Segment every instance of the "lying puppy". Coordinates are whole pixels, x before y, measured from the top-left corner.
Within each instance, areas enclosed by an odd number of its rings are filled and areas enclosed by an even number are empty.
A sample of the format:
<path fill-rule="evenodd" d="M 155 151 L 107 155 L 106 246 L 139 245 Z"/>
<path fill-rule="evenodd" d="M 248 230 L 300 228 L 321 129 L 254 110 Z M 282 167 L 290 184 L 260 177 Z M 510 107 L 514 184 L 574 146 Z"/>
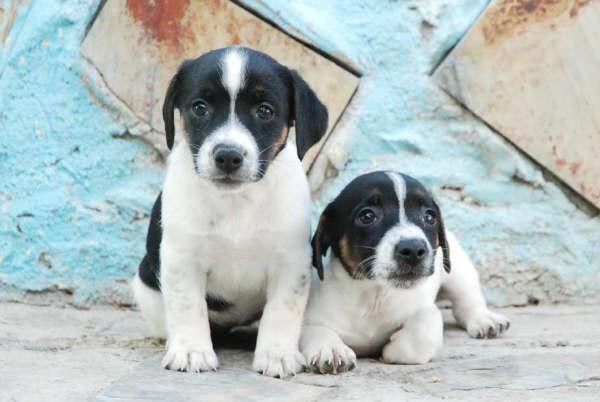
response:
<path fill-rule="evenodd" d="M 427 190 L 416 179 L 394 172 L 375 172 L 360 176 L 351 182 L 323 212 L 313 242 L 313 263 L 322 281 L 324 274 L 322 257 L 332 248 L 327 278 L 322 282 L 314 281 L 309 300 L 301 340 L 301 349 L 311 370 L 323 373 L 335 373 L 354 368 L 356 356 L 370 356 L 381 353 L 384 362 L 393 363 L 418 364 L 427 362 L 435 356 L 443 343 L 443 323 L 441 313 L 435 304 L 436 296 L 449 298 L 453 304 L 453 312 L 458 323 L 473 337 L 496 337 L 510 326 L 505 317 L 488 310 L 479 285 L 478 275 L 464 251 L 451 234 L 445 231 L 439 208 Z"/>
<path fill-rule="evenodd" d="M 211 340 L 211 326 L 226 329 L 260 319 L 253 368 L 268 376 L 284 377 L 302 370 L 304 360 L 298 349 L 301 324 L 309 289 L 311 268 L 310 227 L 310 194 L 301 159 L 305 152 L 323 136 L 327 126 L 327 110 L 299 75 L 264 54 L 248 49 L 236 47 L 217 50 L 183 63 L 168 86 L 163 109 L 167 143 L 170 149 L 174 142 L 174 108 L 179 110 L 185 129 L 183 141 L 174 148 L 169 158 L 164 186 L 153 207 L 147 239 L 147 251 L 133 283 L 135 298 L 154 335 L 167 336 L 167 351 L 161 364 L 168 369 L 195 372 L 217 369 L 218 363 Z M 294 123 L 296 128 L 295 144 L 288 136 L 289 129 Z"/>

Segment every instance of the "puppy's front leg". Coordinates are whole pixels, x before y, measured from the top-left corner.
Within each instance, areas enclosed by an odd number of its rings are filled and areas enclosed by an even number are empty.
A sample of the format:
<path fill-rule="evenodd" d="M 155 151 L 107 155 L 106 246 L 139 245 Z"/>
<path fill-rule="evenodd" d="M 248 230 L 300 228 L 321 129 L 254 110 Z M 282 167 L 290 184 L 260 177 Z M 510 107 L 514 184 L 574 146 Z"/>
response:
<path fill-rule="evenodd" d="M 254 359 L 253 368 L 257 371 L 268 376 L 283 378 L 301 371 L 304 366 L 304 358 L 298 350 L 298 345 L 302 320 L 308 297 L 310 282 L 310 258 L 301 258 L 296 260 L 286 259 L 284 265 L 277 267 L 277 272 L 271 271 L 267 291 L 267 301 L 260 322 Z"/>
<path fill-rule="evenodd" d="M 476 338 L 492 338 L 500 335 L 509 328 L 510 322 L 505 316 L 493 312 L 488 309 L 482 292 L 478 274 L 466 253 L 452 234 L 447 231 L 447 236 L 450 252 L 452 270 L 442 285 L 440 298 L 447 298 L 451 300 L 454 315 L 459 325 L 466 329 L 470 336 Z"/>
<path fill-rule="evenodd" d="M 163 367 L 173 370 L 196 372 L 216 370 L 218 366 L 218 361 L 212 345 L 208 317 L 208 310 L 205 298 L 206 290 L 206 273 L 199 270 L 193 256 L 177 250 L 176 246 L 171 248 L 163 243 L 161 250 L 161 289 L 164 299 L 167 336 L 167 351 L 162 361 Z"/>
<path fill-rule="evenodd" d="M 429 362 L 438 352 L 442 346 L 443 342 L 443 320 L 440 310 L 434 305 L 419 311 L 408 319 L 404 324 L 402 328 L 393 334 L 390 338 L 390 342 L 383 347 L 382 356 L 383 361 L 387 363 L 408 364 L 421 364 Z"/>
<path fill-rule="evenodd" d="M 327 327 L 320 325 L 305 324 L 302 330 L 302 334 L 300 342 L 300 347 L 308 366 L 311 371 L 323 374 L 336 374 L 351 370 L 356 366 L 356 356 L 353 350 L 346 345 L 335 331 Z"/>

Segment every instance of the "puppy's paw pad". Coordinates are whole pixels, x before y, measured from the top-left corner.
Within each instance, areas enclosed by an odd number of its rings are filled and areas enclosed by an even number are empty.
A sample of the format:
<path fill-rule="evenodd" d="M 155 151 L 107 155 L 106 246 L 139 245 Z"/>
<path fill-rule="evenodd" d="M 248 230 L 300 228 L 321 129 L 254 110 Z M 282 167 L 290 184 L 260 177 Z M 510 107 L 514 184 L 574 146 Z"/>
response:
<path fill-rule="evenodd" d="M 253 365 L 254 370 L 264 375 L 279 378 L 283 378 L 294 375 L 304 369 L 305 362 L 304 358 L 297 349 L 281 349 L 275 348 L 270 350 L 260 351 L 256 351 L 255 354 Z"/>
<path fill-rule="evenodd" d="M 162 361 L 162 366 L 167 369 L 178 371 L 186 371 L 196 373 L 206 371 L 216 371 L 218 367 L 218 360 L 216 355 L 213 350 L 201 350 L 182 348 L 169 348 Z"/>
<path fill-rule="evenodd" d="M 488 310 L 481 311 L 483 312 L 478 313 L 468 320 L 466 327 L 469 335 L 474 338 L 494 338 L 499 336 L 508 330 L 510 326 L 510 322 L 505 316 Z"/>
<path fill-rule="evenodd" d="M 309 347 L 304 350 L 304 354 L 307 361 L 307 366 L 310 371 L 323 374 L 336 374 L 345 372 L 353 369 L 356 364 L 356 356 L 353 350 L 340 341 L 333 345 L 320 344 Z"/>

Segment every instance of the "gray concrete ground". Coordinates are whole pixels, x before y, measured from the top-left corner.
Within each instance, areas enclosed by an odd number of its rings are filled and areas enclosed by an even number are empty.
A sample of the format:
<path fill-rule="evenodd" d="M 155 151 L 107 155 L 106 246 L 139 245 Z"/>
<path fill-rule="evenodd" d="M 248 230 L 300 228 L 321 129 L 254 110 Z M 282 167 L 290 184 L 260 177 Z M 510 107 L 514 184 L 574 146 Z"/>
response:
<path fill-rule="evenodd" d="M 446 342 L 442 355 L 432 363 L 418 366 L 387 366 L 372 359 L 361 359 L 353 372 L 335 376 L 304 374 L 285 380 L 266 378 L 251 371 L 251 353 L 232 350 L 218 350 L 221 366 L 220 372 L 195 374 L 169 372 L 158 367 L 163 347 L 160 342 L 145 337 L 143 323 L 139 314 L 132 310 L 97 307 L 90 310 L 78 310 L 71 307 L 44 306 L 13 303 L 0 303 L 0 401 L 161 400 L 254 400 L 259 401 L 359 400 L 459 400 L 591 400 L 600 398 L 600 306 L 545 306 L 503 309 L 512 321 L 511 329 L 504 338 L 493 340 L 473 340 L 455 326 L 447 313 Z"/>

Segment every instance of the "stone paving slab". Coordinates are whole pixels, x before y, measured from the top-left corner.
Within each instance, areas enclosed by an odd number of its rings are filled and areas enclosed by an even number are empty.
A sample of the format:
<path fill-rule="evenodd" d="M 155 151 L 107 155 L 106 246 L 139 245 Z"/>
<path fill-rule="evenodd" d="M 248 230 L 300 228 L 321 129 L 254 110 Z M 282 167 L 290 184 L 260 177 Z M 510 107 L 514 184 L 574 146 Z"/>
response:
<path fill-rule="evenodd" d="M 446 343 L 443 353 L 434 362 L 416 366 L 385 365 L 373 359 L 360 359 L 356 369 L 343 375 L 327 376 L 304 373 L 287 380 L 270 379 L 251 371 L 252 353 L 233 350 L 218 350 L 221 368 L 217 373 L 186 374 L 167 371 L 159 367 L 163 344 L 144 335 L 144 327 L 138 312 L 103 307 L 89 310 L 20 304 L 0 303 L 0 400 L 17 401 L 55 400 L 146 401 L 220 400 L 300 401 L 323 400 L 503 400 L 600 400 L 600 306 L 545 306 L 503 309 L 512 321 L 511 329 L 504 338 L 493 340 L 473 340 L 456 327 L 446 310 Z"/>

